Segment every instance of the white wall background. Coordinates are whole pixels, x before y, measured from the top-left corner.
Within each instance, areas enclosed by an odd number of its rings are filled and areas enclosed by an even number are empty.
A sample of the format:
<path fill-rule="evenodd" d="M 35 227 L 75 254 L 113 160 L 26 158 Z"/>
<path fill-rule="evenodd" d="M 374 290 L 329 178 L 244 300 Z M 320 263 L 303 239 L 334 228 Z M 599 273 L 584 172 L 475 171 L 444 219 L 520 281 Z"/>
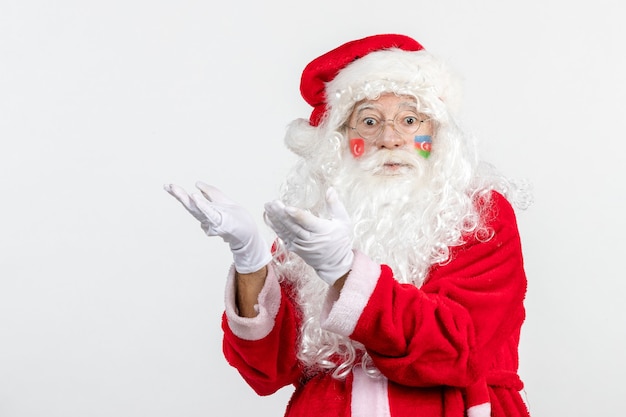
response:
<path fill-rule="evenodd" d="M 290 390 L 286 388 L 272 397 L 258 398 L 222 358 L 220 321 L 224 278 L 231 258 L 223 242 L 204 236 L 193 219 L 160 187 L 170 181 L 190 189 L 198 178 L 214 184 L 261 217 L 263 203 L 275 197 L 278 185 L 292 160 L 282 141 L 285 125 L 293 119 L 310 113 L 298 92 L 300 71 L 310 59 L 345 41 L 381 32 L 407 33 L 452 64 L 466 79 L 465 121 L 480 137 L 484 156 L 513 177 L 527 178 L 534 184 L 536 204 L 519 216 L 529 278 L 528 319 L 523 329 L 520 372 L 526 384 L 525 393 L 533 416 L 623 416 L 626 363 L 626 285 L 623 267 L 625 194 L 623 154 L 626 84 L 624 12 L 617 1 L 398 1 L 236 2 L 117 0 L 84 2 L 71 1 L 2 0 L 0 8 L 0 417 L 153 416 L 282 415 Z"/>

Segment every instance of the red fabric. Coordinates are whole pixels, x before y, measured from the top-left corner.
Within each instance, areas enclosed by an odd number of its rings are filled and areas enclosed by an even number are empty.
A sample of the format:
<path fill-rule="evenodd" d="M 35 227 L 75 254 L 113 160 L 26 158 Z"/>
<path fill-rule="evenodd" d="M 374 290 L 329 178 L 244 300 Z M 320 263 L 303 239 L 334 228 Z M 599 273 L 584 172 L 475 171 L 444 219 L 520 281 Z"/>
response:
<path fill-rule="evenodd" d="M 296 357 L 296 342 L 300 325 L 300 319 L 298 311 L 293 300 L 288 300 L 288 292 L 281 288 L 282 294 L 281 304 L 275 320 L 276 324 L 268 335 L 260 340 L 247 340 L 237 337 L 228 326 L 228 322 L 225 313 L 222 317 L 222 328 L 224 332 L 223 349 L 227 361 L 233 366 L 238 369 L 241 375 L 257 394 L 264 396 L 272 394 L 282 387 L 292 384 L 300 378 L 302 371 Z"/>
<path fill-rule="evenodd" d="M 305 68 L 301 77 L 300 92 L 306 102 L 314 108 L 310 118 L 310 125 L 318 126 L 326 110 L 325 84 L 333 79 L 339 71 L 352 62 L 374 51 L 392 48 L 398 48 L 409 51 L 415 51 L 423 49 L 422 45 L 410 37 L 396 34 L 381 34 L 350 41 L 324 54 L 310 62 Z"/>
<path fill-rule="evenodd" d="M 490 224 L 495 236 L 486 242 L 471 239 L 465 244 L 452 250 L 452 258 L 447 264 L 433 268 L 422 288 L 399 283 L 393 278 L 391 269 L 383 265 L 377 285 L 360 315 L 351 338 L 363 344 L 379 369 L 388 379 L 388 398 L 392 417 L 415 416 L 463 416 L 469 407 L 490 401 L 494 417 L 528 417 L 528 412 L 519 393 L 523 386 L 517 374 L 519 333 L 525 316 L 523 304 L 526 288 L 526 281 L 519 237 L 513 209 L 501 195 L 493 194 Z M 339 382 L 325 372 L 307 380 L 295 355 L 298 337 L 299 317 L 288 288 L 284 288 L 281 305 L 274 328 L 266 338 L 256 341 L 244 341 L 233 335 L 224 320 L 224 352 L 227 359 L 259 394 L 267 395 L 291 383 L 296 388 L 285 415 L 289 417 L 350 416 L 351 376 Z M 347 278 L 359 280 L 355 275 Z"/>

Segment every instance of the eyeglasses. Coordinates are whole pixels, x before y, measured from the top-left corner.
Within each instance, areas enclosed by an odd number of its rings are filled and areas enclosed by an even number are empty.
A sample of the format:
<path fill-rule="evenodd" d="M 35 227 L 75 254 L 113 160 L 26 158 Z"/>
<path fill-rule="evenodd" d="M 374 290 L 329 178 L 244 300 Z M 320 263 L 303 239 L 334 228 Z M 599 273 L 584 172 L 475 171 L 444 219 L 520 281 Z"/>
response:
<path fill-rule="evenodd" d="M 399 136 L 405 136 L 413 134 L 417 132 L 422 124 L 430 119 L 418 114 L 413 111 L 407 110 L 399 113 L 392 119 L 385 119 L 371 115 L 367 115 L 358 119 L 355 126 L 349 126 L 351 129 L 356 131 L 363 139 L 374 140 L 378 138 L 382 133 L 387 124 L 391 123 L 394 130 Z"/>

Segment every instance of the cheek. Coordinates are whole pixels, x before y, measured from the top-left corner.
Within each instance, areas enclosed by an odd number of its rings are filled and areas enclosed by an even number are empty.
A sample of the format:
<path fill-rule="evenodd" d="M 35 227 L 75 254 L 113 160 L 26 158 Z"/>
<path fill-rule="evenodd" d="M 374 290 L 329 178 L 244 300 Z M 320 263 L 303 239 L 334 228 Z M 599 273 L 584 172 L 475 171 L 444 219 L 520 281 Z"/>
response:
<path fill-rule="evenodd" d="M 414 147 L 418 154 L 425 158 L 428 158 L 432 149 L 432 137 L 429 135 L 419 135 L 414 137 Z"/>
<path fill-rule="evenodd" d="M 365 143 L 363 139 L 361 138 L 354 138 L 349 140 L 350 150 L 351 154 L 356 158 L 362 156 L 365 151 Z"/>

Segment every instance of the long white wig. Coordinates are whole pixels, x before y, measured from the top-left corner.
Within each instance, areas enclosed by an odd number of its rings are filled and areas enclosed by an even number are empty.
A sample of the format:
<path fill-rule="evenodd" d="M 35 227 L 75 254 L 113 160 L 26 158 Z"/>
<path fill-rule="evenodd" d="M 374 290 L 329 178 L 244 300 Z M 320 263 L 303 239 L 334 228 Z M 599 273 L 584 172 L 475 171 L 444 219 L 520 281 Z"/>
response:
<path fill-rule="evenodd" d="M 281 198 L 286 204 L 307 209 L 319 216 L 326 216 L 324 195 L 329 186 L 336 188 L 354 223 L 353 232 L 355 247 L 377 262 L 389 265 L 398 281 L 422 286 L 431 265 L 448 262 L 450 247 L 461 245 L 465 236 L 472 233 L 481 239 L 490 239 L 491 231 L 486 228 L 476 203 L 480 199 L 488 199 L 491 190 L 497 190 L 522 208 L 530 204 L 530 195 L 525 188 L 511 182 L 484 163 L 479 163 L 473 138 L 463 132 L 454 116 L 458 103 L 458 84 L 444 65 L 426 51 L 410 52 L 393 49 L 373 52 L 349 64 L 326 87 L 328 109 L 319 126 L 311 126 L 308 120 L 298 119 L 290 124 L 285 138 L 286 146 L 301 158 L 282 185 Z M 419 171 L 412 177 L 377 177 L 367 173 L 368 160 L 376 161 L 377 156 L 366 154 L 357 161 L 349 152 L 346 124 L 355 104 L 365 99 L 377 99 L 383 92 L 415 97 L 419 113 L 429 116 L 434 128 L 432 152 L 428 160 L 411 153 L 419 162 Z M 324 297 L 329 287 L 298 256 L 279 249 L 275 258 L 281 279 L 290 280 L 296 289 L 304 320 L 299 357 L 311 370 L 329 369 L 337 379 L 345 377 L 356 363 L 360 363 L 371 375 L 377 373 L 363 347 L 348 338 L 321 329 L 319 319 Z"/>

